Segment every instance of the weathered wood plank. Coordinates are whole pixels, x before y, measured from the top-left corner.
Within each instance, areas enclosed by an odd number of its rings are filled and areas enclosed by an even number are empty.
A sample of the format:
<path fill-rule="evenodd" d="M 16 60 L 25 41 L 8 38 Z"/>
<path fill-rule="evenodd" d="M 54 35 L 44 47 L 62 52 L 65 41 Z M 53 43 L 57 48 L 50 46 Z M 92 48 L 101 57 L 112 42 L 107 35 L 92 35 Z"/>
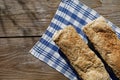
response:
<path fill-rule="evenodd" d="M 49 0 L 51 1 L 47 0 L 0 0 L 0 6 L 1 4 L 0 9 L 0 36 L 21 36 L 42 35 L 44 31 L 45 31 L 49 24 L 57 8 L 60 1 L 58 0 Z"/>
<path fill-rule="evenodd" d="M 0 0 L 0 36 L 38 36 L 43 34 L 48 26 L 57 8 L 59 3 L 60 3 L 60 0 Z M 111 21 L 115 24 L 120 27 L 120 0 L 79 0 L 88 6 L 94 9 L 99 13 L 110 20 Z"/>
<path fill-rule="evenodd" d="M 28 53 L 29 51 L 35 43 L 37 40 L 38 42 L 38 38 L 13 38 L 5 39 L 7 38 L 3 39 L 5 38 L 1 39 L 0 40 L 0 80 L 69 80 L 66 78 L 61 74 L 55 70 L 50 67 L 46 64 L 35 58 L 35 57 Z"/>

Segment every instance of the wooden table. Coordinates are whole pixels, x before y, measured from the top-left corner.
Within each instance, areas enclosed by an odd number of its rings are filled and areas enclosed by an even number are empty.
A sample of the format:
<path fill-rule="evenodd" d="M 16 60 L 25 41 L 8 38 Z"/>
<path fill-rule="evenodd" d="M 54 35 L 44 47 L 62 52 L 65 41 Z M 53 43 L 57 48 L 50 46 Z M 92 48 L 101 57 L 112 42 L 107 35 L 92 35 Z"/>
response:
<path fill-rule="evenodd" d="M 68 79 L 58 72 L 50 67 L 46 64 L 37 59 L 30 54 L 29 51 L 32 47 L 39 39 L 43 33 L 44 33 L 50 22 L 60 2 L 60 0 L 0 0 L 0 80 L 68 80 Z M 84 3 L 88 6 L 94 9 L 102 15 L 107 18 L 115 24 L 120 27 L 120 0 L 79 0 Z"/>

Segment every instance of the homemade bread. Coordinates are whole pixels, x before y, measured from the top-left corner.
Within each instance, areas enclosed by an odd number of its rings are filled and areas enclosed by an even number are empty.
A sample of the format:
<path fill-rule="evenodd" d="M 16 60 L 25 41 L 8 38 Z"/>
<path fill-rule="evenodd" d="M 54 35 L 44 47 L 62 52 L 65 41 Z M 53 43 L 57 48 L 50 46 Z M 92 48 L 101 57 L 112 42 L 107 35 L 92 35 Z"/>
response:
<path fill-rule="evenodd" d="M 95 48 L 99 53 L 102 57 L 108 64 L 113 70 L 117 77 L 120 79 L 120 41 L 115 33 L 112 29 L 106 22 L 106 21 L 103 17 L 99 17 L 99 18 L 88 24 L 83 28 L 83 30 L 91 42 Z"/>
<path fill-rule="evenodd" d="M 90 49 L 87 45 L 82 39 L 76 31 L 72 26 L 69 26 L 57 32 L 53 37 L 54 42 L 58 45 L 61 50 L 66 56 L 69 60 L 71 64 L 75 69 L 78 73 L 80 77 L 84 80 L 110 80 L 110 78 L 104 67 L 103 63 L 101 61 L 91 49 L 90 51 Z"/>

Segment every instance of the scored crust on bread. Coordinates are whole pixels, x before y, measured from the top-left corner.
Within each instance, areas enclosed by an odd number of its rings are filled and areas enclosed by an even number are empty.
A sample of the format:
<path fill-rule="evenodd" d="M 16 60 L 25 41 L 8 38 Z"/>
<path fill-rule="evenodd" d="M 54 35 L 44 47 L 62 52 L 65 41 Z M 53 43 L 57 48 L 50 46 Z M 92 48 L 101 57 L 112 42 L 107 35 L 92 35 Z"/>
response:
<path fill-rule="evenodd" d="M 105 69 L 105 68 L 102 62 L 95 54 L 87 45 L 82 39 L 76 31 L 72 26 L 69 26 L 61 30 L 54 34 L 53 39 L 54 42 L 58 45 L 61 50 L 66 56 L 69 60 L 74 69 L 78 72 L 79 76 L 84 80 L 110 80 L 110 79 L 109 75 Z"/>
<path fill-rule="evenodd" d="M 113 71 L 120 80 L 120 41 L 115 33 L 112 29 L 107 23 L 105 19 L 103 17 L 99 17 L 99 18 L 90 23 L 85 26 L 84 26 L 83 30 L 84 32 L 87 36 L 95 48 L 99 53 L 102 57 L 113 70 Z"/>

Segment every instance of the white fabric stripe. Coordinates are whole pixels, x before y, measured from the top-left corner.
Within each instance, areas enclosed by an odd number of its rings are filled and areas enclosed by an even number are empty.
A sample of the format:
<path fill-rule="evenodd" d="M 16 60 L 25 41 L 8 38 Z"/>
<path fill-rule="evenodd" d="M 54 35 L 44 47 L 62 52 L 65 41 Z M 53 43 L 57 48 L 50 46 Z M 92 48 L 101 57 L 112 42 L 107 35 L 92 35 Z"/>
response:
<path fill-rule="evenodd" d="M 60 11 L 58 11 L 58 12 L 63 14 L 67 16 L 65 17 L 60 16 L 62 15 L 56 14 L 58 15 L 65 19 L 67 21 L 73 20 L 77 22 L 75 23 L 79 23 L 79 22 L 72 18 L 68 15 Z M 76 24 L 74 23 L 73 23 L 74 25 Z M 80 25 L 81 25 L 81 24 L 80 23 Z"/>
<path fill-rule="evenodd" d="M 114 30 L 120 34 L 120 28 L 116 27 L 118 28 L 114 28 L 116 29 Z"/>

